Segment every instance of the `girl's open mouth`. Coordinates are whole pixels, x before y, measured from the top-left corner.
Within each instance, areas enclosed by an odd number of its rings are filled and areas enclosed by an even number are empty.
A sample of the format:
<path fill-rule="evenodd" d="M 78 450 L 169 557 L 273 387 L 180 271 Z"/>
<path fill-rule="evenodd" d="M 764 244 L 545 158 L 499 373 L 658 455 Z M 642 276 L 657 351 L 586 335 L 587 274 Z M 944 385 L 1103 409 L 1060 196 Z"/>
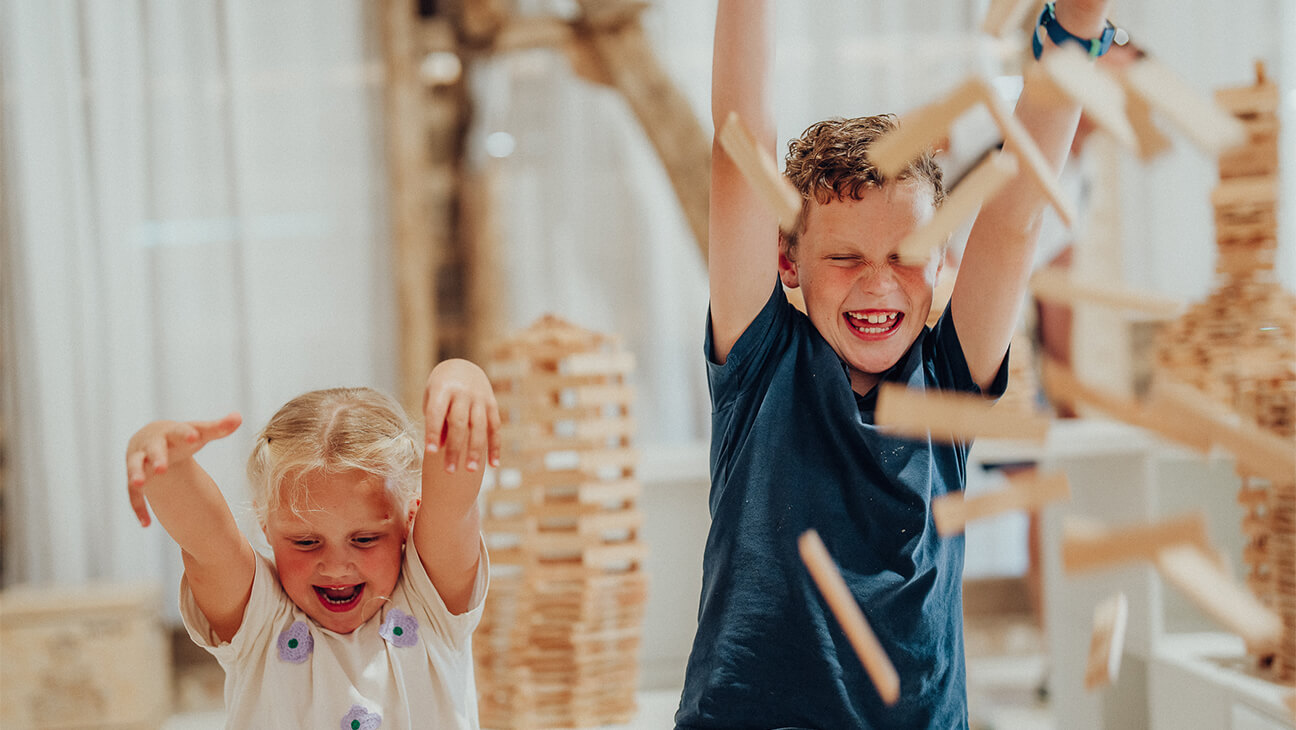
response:
<path fill-rule="evenodd" d="M 356 585 L 336 587 L 312 586 L 326 609 L 335 612 L 345 612 L 351 610 L 359 603 L 365 584 L 361 583 Z"/>

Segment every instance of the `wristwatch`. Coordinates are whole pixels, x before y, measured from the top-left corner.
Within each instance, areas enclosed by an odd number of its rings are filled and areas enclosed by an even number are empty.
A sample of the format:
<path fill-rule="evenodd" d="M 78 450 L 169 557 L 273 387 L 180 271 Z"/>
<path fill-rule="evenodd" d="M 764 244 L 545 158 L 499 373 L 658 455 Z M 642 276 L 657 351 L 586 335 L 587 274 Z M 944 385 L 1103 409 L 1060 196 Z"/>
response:
<path fill-rule="evenodd" d="M 1039 59 L 1043 51 L 1041 31 L 1047 32 L 1048 37 L 1054 45 L 1060 45 L 1068 40 L 1081 45 L 1087 52 L 1091 58 L 1097 58 L 1105 54 L 1110 47 L 1118 29 L 1108 20 L 1102 33 L 1098 38 L 1088 39 L 1077 37 L 1069 32 L 1058 22 L 1053 2 L 1046 2 L 1032 37 L 1032 48 L 1035 59 Z"/>

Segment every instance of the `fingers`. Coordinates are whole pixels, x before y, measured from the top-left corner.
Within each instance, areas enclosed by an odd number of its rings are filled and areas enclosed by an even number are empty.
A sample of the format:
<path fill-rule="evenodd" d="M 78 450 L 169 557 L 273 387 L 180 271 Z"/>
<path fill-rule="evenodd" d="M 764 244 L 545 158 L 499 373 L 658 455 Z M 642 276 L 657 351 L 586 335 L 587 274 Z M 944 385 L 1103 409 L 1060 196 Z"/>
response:
<path fill-rule="evenodd" d="M 232 412 L 222 418 L 214 421 L 192 421 L 187 424 L 193 431 L 193 438 L 187 439 L 191 442 L 201 442 L 204 446 L 208 442 L 226 437 L 233 433 L 242 423 L 241 415 L 236 412 Z"/>
<path fill-rule="evenodd" d="M 429 400 L 430 393 L 425 395 L 425 447 L 428 452 L 436 453 L 446 438 L 446 422 L 447 412 L 450 406 L 452 395 L 448 390 L 439 390 L 435 396 Z"/>
<path fill-rule="evenodd" d="M 129 491 L 130 504 L 142 527 L 148 527 L 151 523 L 150 517 L 142 491 L 135 487 L 131 487 Z"/>
<path fill-rule="evenodd" d="M 452 400 L 445 419 L 444 458 L 446 472 L 453 473 L 462 464 L 469 447 L 471 419 L 473 405 L 471 399 L 467 397 L 457 397 Z"/>
<path fill-rule="evenodd" d="M 488 443 L 487 410 L 485 403 L 478 402 L 473 404 L 470 413 L 466 467 L 468 471 L 477 471 L 483 463 Z"/>
<path fill-rule="evenodd" d="M 500 462 L 501 442 L 500 434 L 501 426 L 501 418 L 497 402 L 492 398 L 486 409 L 489 462 L 491 466 L 498 467 Z"/>

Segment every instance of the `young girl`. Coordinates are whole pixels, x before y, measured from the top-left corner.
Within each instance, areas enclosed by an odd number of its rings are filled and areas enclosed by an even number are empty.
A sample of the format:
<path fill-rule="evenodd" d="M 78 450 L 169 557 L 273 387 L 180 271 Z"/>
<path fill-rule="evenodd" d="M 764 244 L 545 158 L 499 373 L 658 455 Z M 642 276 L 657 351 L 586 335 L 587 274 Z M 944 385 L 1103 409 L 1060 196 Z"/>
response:
<path fill-rule="evenodd" d="M 214 655 L 226 671 L 227 728 L 474 728 L 478 726 L 470 637 L 479 620 L 488 582 L 488 564 L 476 502 L 485 458 L 498 465 L 498 410 L 489 380 L 478 366 L 463 360 L 447 360 L 431 371 L 424 396 L 425 433 L 422 440 L 394 400 L 364 387 L 313 391 L 293 399 L 276 413 L 258 437 L 248 463 L 248 474 L 259 524 L 273 552 L 273 562 L 253 551 L 217 486 L 192 456 L 208 442 L 230 435 L 242 422 L 238 413 L 213 422 L 152 422 L 131 437 L 126 454 L 130 500 L 143 526 L 150 522 L 145 500 L 182 550 L 181 612 L 191 638 Z"/>

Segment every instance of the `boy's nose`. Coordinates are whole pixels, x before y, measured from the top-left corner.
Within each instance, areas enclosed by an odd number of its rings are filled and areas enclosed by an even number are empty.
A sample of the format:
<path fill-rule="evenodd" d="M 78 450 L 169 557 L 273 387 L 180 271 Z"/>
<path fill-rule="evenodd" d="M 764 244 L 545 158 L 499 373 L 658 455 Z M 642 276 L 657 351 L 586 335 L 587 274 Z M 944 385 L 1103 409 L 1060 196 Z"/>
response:
<path fill-rule="evenodd" d="M 865 267 L 861 273 L 857 284 L 869 292 L 886 292 L 896 287 L 895 275 L 890 266 L 883 265 Z"/>

